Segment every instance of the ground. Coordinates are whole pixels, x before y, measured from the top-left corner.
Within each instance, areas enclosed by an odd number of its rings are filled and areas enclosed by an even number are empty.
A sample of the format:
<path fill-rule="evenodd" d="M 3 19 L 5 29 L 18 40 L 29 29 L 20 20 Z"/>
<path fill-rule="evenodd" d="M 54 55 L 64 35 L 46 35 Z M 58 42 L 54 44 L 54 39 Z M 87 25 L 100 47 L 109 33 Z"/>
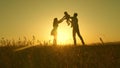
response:
<path fill-rule="evenodd" d="M 17 46 L 8 46 L 0 47 L 0 68 L 120 68 L 120 43 L 108 43 L 103 45 L 101 44 L 95 44 L 83 46 L 50 46 Z"/>

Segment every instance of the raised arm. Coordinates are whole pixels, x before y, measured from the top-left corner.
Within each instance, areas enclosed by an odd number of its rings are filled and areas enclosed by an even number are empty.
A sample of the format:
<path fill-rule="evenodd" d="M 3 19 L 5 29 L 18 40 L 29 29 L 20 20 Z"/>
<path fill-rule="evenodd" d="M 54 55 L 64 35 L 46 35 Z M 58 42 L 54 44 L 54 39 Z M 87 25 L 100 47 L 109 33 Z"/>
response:
<path fill-rule="evenodd" d="M 71 23 L 71 27 L 73 27 L 73 25 L 72 18 L 74 17 L 70 17 L 69 23 L 70 22 Z"/>
<path fill-rule="evenodd" d="M 63 22 L 65 19 L 65 17 L 61 18 L 58 22 L 59 23 Z"/>

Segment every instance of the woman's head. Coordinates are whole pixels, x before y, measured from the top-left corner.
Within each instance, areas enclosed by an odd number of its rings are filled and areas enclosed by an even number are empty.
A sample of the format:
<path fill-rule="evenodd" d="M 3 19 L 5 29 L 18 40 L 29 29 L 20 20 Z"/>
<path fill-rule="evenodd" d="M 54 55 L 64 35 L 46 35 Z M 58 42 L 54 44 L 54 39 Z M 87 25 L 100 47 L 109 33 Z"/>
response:
<path fill-rule="evenodd" d="M 58 27 L 58 19 L 56 18 L 54 18 L 53 25 L 53 27 Z"/>
<path fill-rule="evenodd" d="M 54 21 L 58 21 L 58 19 L 56 18 L 54 18 Z"/>
<path fill-rule="evenodd" d="M 55 18 L 54 17 L 54 21 L 57 21 L 59 19 Z"/>

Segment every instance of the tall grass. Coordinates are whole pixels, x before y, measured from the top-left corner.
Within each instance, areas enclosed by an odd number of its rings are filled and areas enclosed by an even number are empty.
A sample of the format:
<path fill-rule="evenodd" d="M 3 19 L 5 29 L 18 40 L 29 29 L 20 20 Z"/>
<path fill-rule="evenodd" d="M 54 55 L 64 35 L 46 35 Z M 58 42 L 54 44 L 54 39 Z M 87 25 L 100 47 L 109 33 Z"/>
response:
<path fill-rule="evenodd" d="M 25 37 L 21 38 L 19 36 L 18 40 L 14 40 L 14 39 L 11 40 L 4 37 L 0 38 L 0 46 L 22 46 L 35 45 L 50 45 L 50 41 L 47 42 L 45 41 L 42 42 L 42 41 L 36 39 L 36 38 L 33 34 L 32 39 L 27 39 L 27 37 L 23 36 Z"/>

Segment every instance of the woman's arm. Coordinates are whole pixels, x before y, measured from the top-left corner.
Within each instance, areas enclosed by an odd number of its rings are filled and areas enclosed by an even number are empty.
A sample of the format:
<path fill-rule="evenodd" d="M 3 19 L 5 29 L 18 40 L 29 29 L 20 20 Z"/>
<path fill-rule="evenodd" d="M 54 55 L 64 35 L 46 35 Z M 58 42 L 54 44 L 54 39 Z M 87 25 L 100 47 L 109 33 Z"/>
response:
<path fill-rule="evenodd" d="M 65 17 L 61 18 L 58 22 L 59 23 L 63 22 L 65 19 Z"/>

